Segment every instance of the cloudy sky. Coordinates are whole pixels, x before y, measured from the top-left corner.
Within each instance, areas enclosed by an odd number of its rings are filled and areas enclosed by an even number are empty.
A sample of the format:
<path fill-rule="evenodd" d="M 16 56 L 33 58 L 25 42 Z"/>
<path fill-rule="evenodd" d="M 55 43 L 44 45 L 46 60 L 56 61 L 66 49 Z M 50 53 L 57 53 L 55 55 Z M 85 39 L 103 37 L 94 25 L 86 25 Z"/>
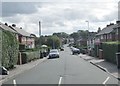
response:
<path fill-rule="evenodd" d="M 111 23 L 115 23 L 118 17 L 118 4 L 119 0 L 78 0 L 70 0 L 72 1 L 66 0 L 59 0 L 61 1 L 53 0 L 47 0 L 41 1 L 43 0 L 37 0 L 37 2 L 29 1 L 28 0 L 25 2 L 21 0 L 21 2 L 18 2 L 14 0 L 8 1 L 10 0 L 4 0 L 4 3 L 2 0 L 2 15 L 0 18 L 0 22 L 4 23 L 6 22 L 11 25 L 12 24 L 14 23 L 15 24 L 19 27 L 21 27 L 28 32 L 38 35 L 39 29 L 38 31 L 39 25 L 38 27 L 38 22 L 41 21 L 42 27 L 42 35 L 49 35 L 55 32 L 64 32 L 69 33 L 69 34 L 78 30 L 87 30 L 88 28 L 87 22 L 84 21 L 89 21 L 89 30 L 92 31 L 97 31 L 98 27 L 104 28 L 107 24 Z"/>

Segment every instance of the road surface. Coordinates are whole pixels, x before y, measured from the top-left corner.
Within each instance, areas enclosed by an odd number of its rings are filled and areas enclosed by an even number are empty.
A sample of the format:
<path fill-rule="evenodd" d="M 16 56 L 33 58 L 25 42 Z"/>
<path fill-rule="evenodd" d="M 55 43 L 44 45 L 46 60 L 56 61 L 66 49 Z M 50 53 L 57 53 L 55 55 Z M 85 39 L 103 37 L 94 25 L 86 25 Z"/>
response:
<path fill-rule="evenodd" d="M 10 79 L 6 82 L 3 84 L 59 84 L 57 85 L 64 84 L 118 84 L 118 80 L 112 76 L 103 71 L 90 63 L 82 59 L 77 55 L 72 55 L 69 47 L 65 46 L 65 50 L 64 51 L 60 51 L 60 58 L 53 59 L 49 59 L 44 62 L 39 64 L 33 68 L 18 75 Z"/>

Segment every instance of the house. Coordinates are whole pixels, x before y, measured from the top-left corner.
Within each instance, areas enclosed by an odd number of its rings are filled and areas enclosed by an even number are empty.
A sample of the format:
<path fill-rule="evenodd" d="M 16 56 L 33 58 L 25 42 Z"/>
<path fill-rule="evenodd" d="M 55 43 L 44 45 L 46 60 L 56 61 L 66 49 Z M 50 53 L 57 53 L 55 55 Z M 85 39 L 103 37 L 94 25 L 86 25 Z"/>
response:
<path fill-rule="evenodd" d="M 9 31 L 16 34 L 16 37 L 17 39 L 20 44 L 26 44 L 24 45 L 28 48 L 35 48 L 35 35 L 33 34 L 31 34 L 25 31 L 21 28 L 16 27 L 16 26 L 14 23 L 12 26 L 8 26 L 8 24 L 6 23 L 4 24 L 0 22 L 0 29 L 3 30 Z"/>
<path fill-rule="evenodd" d="M 116 21 L 116 24 L 112 23 L 111 23 L 104 28 L 98 33 L 96 35 L 95 40 L 96 52 L 97 50 L 96 55 L 97 56 L 99 56 L 99 49 L 103 48 L 101 46 L 101 44 L 104 42 L 109 42 L 116 41 L 120 40 L 120 35 L 118 34 L 120 30 L 119 28 L 120 26 L 120 21 Z"/>
<path fill-rule="evenodd" d="M 17 36 L 17 40 L 18 40 L 20 44 L 24 44 L 26 47 L 27 48 L 35 48 L 35 35 L 27 32 L 25 31 L 21 28 L 16 27 L 15 23 L 14 25 L 13 23 L 11 27 L 10 25 L 10 28 L 18 33 Z"/>
<path fill-rule="evenodd" d="M 87 43 L 88 55 L 90 55 L 94 56 L 94 49 L 95 39 L 95 35 L 98 33 L 94 32 L 89 32 L 88 39 L 87 38 Z"/>
<path fill-rule="evenodd" d="M 77 44 L 80 46 L 87 46 L 87 40 L 83 38 L 82 38 L 78 40 L 77 39 Z"/>
<path fill-rule="evenodd" d="M 17 32 L 13 30 L 9 27 L 7 23 L 4 24 L 0 22 L 0 29 L 12 32 L 13 33 L 17 33 Z"/>
<path fill-rule="evenodd" d="M 97 34 L 96 35 L 96 39 L 97 43 L 99 39 L 100 44 L 102 42 L 117 41 L 119 37 L 118 36 L 118 30 L 117 32 L 118 25 L 120 22 L 120 21 L 116 21 L 116 24 L 112 23 L 111 23 L 104 28 Z"/>

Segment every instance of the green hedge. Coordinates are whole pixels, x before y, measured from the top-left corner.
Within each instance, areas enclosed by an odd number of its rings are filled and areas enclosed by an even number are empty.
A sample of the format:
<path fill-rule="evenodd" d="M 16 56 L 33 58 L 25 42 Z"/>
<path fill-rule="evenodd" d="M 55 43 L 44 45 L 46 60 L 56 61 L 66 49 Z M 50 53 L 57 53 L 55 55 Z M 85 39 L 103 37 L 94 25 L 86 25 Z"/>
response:
<path fill-rule="evenodd" d="M 2 60 L 1 62 L 2 59 L 2 30 L 0 28 L 0 67 L 1 65 Z"/>
<path fill-rule="evenodd" d="M 12 68 L 13 68 L 16 63 L 17 63 L 18 55 L 18 45 L 19 47 L 17 40 L 16 39 L 16 35 L 10 32 L 6 31 L 3 30 L 2 33 L 2 61 L 1 59 L 2 63 L 1 61 L 2 65 L 3 66 L 7 68 L 7 69 Z"/>
<path fill-rule="evenodd" d="M 103 54 L 103 58 L 107 59 L 106 60 L 116 64 L 116 54 L 118 51 L 118 45 L 120 45 L 117 41 L 116 43 L 111 42 L 113 43 L 109 42 L 106 42 L 102 44 Z"/>
<path fill-rule="evenodd" d="M 22 61 L 23 64 L 31 61 L 35 59 L 36 59 L 40 58 L 40 54 L 39 51 L 29 52 L 31 51 L 27 52 L 23 52 L 21 53 Z"/>

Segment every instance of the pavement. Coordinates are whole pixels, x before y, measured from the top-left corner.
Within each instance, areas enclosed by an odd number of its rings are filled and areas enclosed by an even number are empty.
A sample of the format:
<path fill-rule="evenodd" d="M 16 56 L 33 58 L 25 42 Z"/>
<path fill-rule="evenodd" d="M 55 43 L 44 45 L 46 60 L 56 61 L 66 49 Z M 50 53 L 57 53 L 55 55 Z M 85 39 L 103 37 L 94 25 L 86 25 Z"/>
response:
<path fill-rule="evenodd" d="M 15 65 L 15 68 L 11 70 L 9 70 L 9 74 L 7 75 L 0 75 L 0 85 L 2 85 L 2 83 L 3 83 L 9 79 L 9 78 L 14 77 L 14 76 L 19 74 L 34 67 L 40 63 L 41 63 L 47 60 L 46 56 L 45 58 L 41 59 L 38 59 L 25 64 L 19 65 Z"/>
<path fill-rule="evenodd" d="M 114 64 L 106 61 L 105 59 L 101 59 L 90 56 L 89 56 L 85 54 L 80 54 L 79 56 L 85 60 L 98 67 L 104 71 L 110 74 L 116 78 L 120 80 L 120 76 L 119 73 L 120 69 L 117 68 L 117 65 Z"/>

